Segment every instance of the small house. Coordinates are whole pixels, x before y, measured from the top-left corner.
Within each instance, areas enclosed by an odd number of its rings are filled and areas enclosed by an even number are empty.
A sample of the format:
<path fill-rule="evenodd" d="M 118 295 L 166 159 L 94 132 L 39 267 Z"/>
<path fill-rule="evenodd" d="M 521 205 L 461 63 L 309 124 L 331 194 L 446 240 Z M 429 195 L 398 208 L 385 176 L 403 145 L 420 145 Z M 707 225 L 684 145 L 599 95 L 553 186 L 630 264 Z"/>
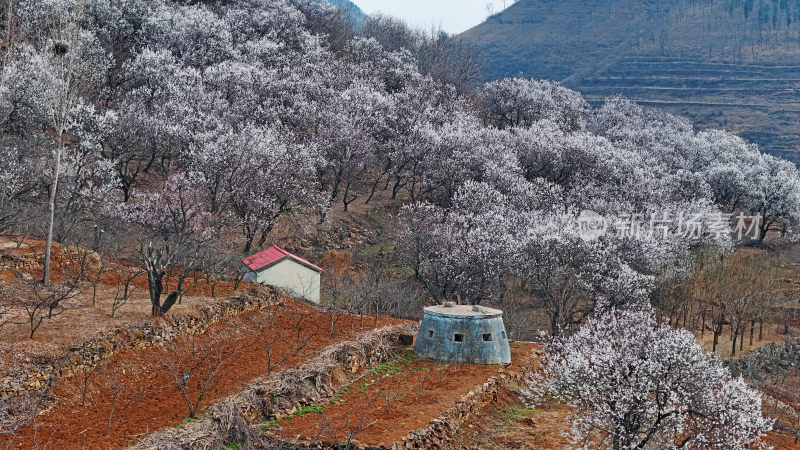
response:
<path fill-rule="evenodd" d="M 282 289 L 293 296 L 318 304 L 320 303 L 320 276 L 322 269 L 308 261 L 284 250 L 274 244 L 272 247 L 244 259 L 243 262 L 249 270 L 244 276 L 243 280 L 274 286 Z"/>

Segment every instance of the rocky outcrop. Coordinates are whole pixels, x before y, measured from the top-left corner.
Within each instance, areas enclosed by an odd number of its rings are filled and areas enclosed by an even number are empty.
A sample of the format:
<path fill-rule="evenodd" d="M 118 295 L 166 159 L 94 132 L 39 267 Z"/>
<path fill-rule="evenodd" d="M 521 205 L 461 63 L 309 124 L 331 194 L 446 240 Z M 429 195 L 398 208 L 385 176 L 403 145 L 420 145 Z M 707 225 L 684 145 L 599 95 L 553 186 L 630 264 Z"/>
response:
<path fill-rule="evenodd" d="M 7 375 L 0 380 L 0 398 L 19 395 L 31 391 L 40 390 L 49 385 L 59 377 L 67 377 L 92 367 L 119 351 L 124 349 L 143 348 L 162 344 L 180 335 L 203 332 L 207 327 L 225 317 L 239 314 L 247 310 L 259 310 L 272 303 L 283 301 L 284 297 L 275 289 L 264 287 L 255 287 L 248 292 L 207 305 L 204 305 L 184 314 L 172 314 L 159 320 L 147 320 L 131 326 L 99 334 L 81 343 L 71 346 L 68 354 L 40 362 L 35 370 Z"/>
<path fill-rule="evenodd" d="M 740 359 L 726 362 L 734 375 L 740 375 L 751 380 L 762 382 L 771 376 L 779 376 L 784 372 L 790 368 L 800 366 L 800 338 L 793 338 L 781 343 L 771 343 L 750 351 Z"/>

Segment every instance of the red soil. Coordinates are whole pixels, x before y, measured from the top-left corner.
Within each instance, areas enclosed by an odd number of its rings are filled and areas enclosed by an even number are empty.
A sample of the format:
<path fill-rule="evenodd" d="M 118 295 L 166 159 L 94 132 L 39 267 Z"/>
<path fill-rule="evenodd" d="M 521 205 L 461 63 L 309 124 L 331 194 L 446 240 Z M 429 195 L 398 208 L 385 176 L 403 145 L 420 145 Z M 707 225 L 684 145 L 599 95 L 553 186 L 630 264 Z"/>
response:
<path fill-rule="evenodd" d="M 776 423 L 772 432 L 768 433 L 766 443 L 776 449 L 800 449 L 800 416 L 798 412 L 800 408 L 800 371 L 796 368 L 790 369 L 787 377 L 778 380 L 772 385 L 766 387 L 762 408 L 766 416 L 776 419 Z M 775 398 L 779 399 L 780 403 L 776 404 Z"/>
<path fill-rule="evenodd" d="M 13 308 L 6 318 L 11 320 L 1 329 L 0 338 L 0 376 L 35 370 L 35 365 L 56 361 L 61 357 L 68 354 L 70 347 L 95 335 L 135 324 L 150 319 L 151 307 L 147 290 L 146 277 L 142 274 L 135 278 L 130 289 L 131 296 L 127 303 L 115 312 L 115 317 L 110 317 L 113 300 L 120 282 L 119 264 L 135 268 L 135 262 L 107 260 L 108 271 L 104 272 L 97 287 L 96 302 L 92 302 L 93 287 L 89 281 L 96 278 L 96 270 L 100 260 L 97 254 L 88 255 L 87 281 L 82 282 L 77 295 L 62 302 L 66 310 L 53 318 L 45 319 L 36 331 L 33 339 L 29 339 L 30 330 L 26 324 L 27 318 L 20 308 Z M 24 278 L 35 279 L 42 277 L 41 259 L 44 247 L 42 240 L 26 239 L 18 249 L 15 243 L 6 238 L 0 237 L 0 257 L 24 262 L 20 270 L 0 270 L 0 286 L 10 292 L 25 292 Z M 191 274 L 184 283 L 184 295 L 181 304 L 175 304 L 168 314 L 180 314 L 234 295 L 234 282 L 217 282 L 215 289 L 215 299 L 209 295 L 214 281 Z M 53 243 L 53 281 L 65 280 L 70 267 L 70 258 L 75 259 L 76 253 Z M 169 288 L 174 290 L 177 279 L 173 276 L 169 281 Z M 242 291 L 250 289 L 249 283 L 242 283 L 239 287 Z"/>
<path fill-rule="evenodd" d="M 308 442 L 323 442 L 328 445 L 344 441 L 349 437 L 369 446 L 389 446 L 403 437 L 410 431 L 427 427 L 432 420 L 450 408 L 463 396 L 484 383 L 500 370 L 502 366 L 492 366 L 468 364 L 446 364 L 416 357 L 411 351 L 406 351 L 400 358 L 375 369 L 368 375 L 352 383 L 329 402 L 301 412 L 278 422 L 276 432 L 287 438 Z M 514 365 L 533 364 L 532 345 L 512 344 L 512 360 Z"/>
<path fill-rule="evenodd" d="M 90 376 L 85 403 L 81 401 L 83 376 L 58 380 L 53 391 L 56 401 L 52 408 L 19 432 L 16 438 L 0 444 L 8 444 L 10 448 L 32 448 L 40 445 L 55 448 L 119 448 L 136 442 L 138 436 L 164 427 L 179 425 L 188 415 L 188 409 L 165 362 L 171 353 L 166 348 L 146 348 L 120 352 L 105 362 Z M 373 320 L 368 320 L 364 329 L 351 329 L 340 320 L 334 336 L 330 336 L 331 315 L 303 303 L 291 301 L 280 307 L 282 312 L 272 329 L 264 325 L 265 312 L 247 312 L 212 325 L 206 332 L 195 337 L 196 347 L 218 349 L 219 362 L 224 360 L 219 384 L 208 392 L 200 408 L 241 390 L 253 379 L 267 374 L 266 353 L 262 345 L 273 332 L 282 334 L 273 349 L 273 361 L 282 359 L 284 355 L 291 355 L 277 370 L 296 365 L 330 344 L 351 338 L 360 332 L 376 325 Z M 296 325 L 299 320 L 303 333 L 316 332 L 305 347 L 295 356 Z M 189 382 L 190 392 L 198 392 L 198 386 L 213 364 L 207 363 L 191 376 Z M 188 362 L 188 340 L 184 340 L 179 354 Z M 403 322 L 395 319 L 380 318 L 377 326 Z"/>
<path fill-rule="evenodd" d="M 777 450 L 796 450 L 800 449 L 800 438 L 786 434 L 773 431 L 773 432 L 768 433 L 763 443 L 769 448 Z"/>
<path fill-rule="evenodd" d="M 559 449 L 570 448 L 569 441 L 561 432 L 569 429 L 568 416 L 571 410 L 563 404 L 549 402 L 531 409 L 523 403 L 518 393 L 511 390 L 502 391 L 493 402 L 476 414 L 459 429 L 457 441 L 462 448 L 495 449 L 499 450 L 515 448 Z"/>

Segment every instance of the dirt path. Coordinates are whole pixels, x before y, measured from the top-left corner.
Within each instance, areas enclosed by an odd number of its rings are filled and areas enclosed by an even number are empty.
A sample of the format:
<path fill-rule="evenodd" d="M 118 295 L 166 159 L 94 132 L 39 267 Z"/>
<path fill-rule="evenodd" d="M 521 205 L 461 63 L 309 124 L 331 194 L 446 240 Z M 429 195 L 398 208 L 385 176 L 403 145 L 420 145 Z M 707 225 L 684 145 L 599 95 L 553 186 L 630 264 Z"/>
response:
<path fill-rule="evenodd" d="M 58 381 L 52 390 L 56 400 L 52 408 L 19 432 L 17 437 L 1 444 L 8 444 L 10 448 L 119 448 L 133 443 L 143 434 L 170 426 L 179 426 L 189 416 L 187 405 L 170 373 L 168 361 L 178 359 L 188 366 L 191 355 L 189 341 L 185 340 L 183 345 L 171 351 L 166 348 L 135 349 L 116 354 L 92 373 Z M 357 322 L 352 330 L 349 321 L 340 320 L 334 336 L 330 336 L 331 315 L 301 302 L 286 302 L 272 328 L 265 326 L 266 311 L 244 313 L 239 316 L 222 320 L 194 339 L 195 348 L 214 349 L 218 360 L 211 356 L 194 371 L 187 384 L 190 397 L 195 398 L 208 374 L 216 367 L 216 360 L 221 362 L 219 381 L 203 399 L 200 409 L 223 397 L 243 389 L 250 380 L 267 374 L 266 352 L 263 346 L 276 333 L 280 334 L 272 349 L 272 363 L 287 358 L 278 369 L 296 365 L 321 349 L 333 343 L 349 339 L 358 333 L 375 327 L 374 320 L 369 320 L 361 330 Z M 378 326 L 403 322 L 395 319 L 380 318 Z M 299 352 L 294 351 L 300 341 L 307 342 Z M 302 335 L 298 338 L 298 327 Z M 195 360 L 201 356 L 199 351 Z"/>

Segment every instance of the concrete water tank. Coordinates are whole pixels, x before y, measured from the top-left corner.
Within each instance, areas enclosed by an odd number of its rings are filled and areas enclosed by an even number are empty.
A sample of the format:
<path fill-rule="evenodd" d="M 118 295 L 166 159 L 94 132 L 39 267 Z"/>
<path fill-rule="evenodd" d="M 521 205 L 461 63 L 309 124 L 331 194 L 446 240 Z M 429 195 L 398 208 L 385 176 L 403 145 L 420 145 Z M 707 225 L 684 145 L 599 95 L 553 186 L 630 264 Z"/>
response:
<path fill-rule="evenodd" d="M 447 304 L 428 307 L 424 308 L 424 316 L 413 348 L 419 356 L 452 363 L 505 364 L 512 362 L 509 343 L 502 318 L 502 311 L 486 307 L 445 303 Z"/>

